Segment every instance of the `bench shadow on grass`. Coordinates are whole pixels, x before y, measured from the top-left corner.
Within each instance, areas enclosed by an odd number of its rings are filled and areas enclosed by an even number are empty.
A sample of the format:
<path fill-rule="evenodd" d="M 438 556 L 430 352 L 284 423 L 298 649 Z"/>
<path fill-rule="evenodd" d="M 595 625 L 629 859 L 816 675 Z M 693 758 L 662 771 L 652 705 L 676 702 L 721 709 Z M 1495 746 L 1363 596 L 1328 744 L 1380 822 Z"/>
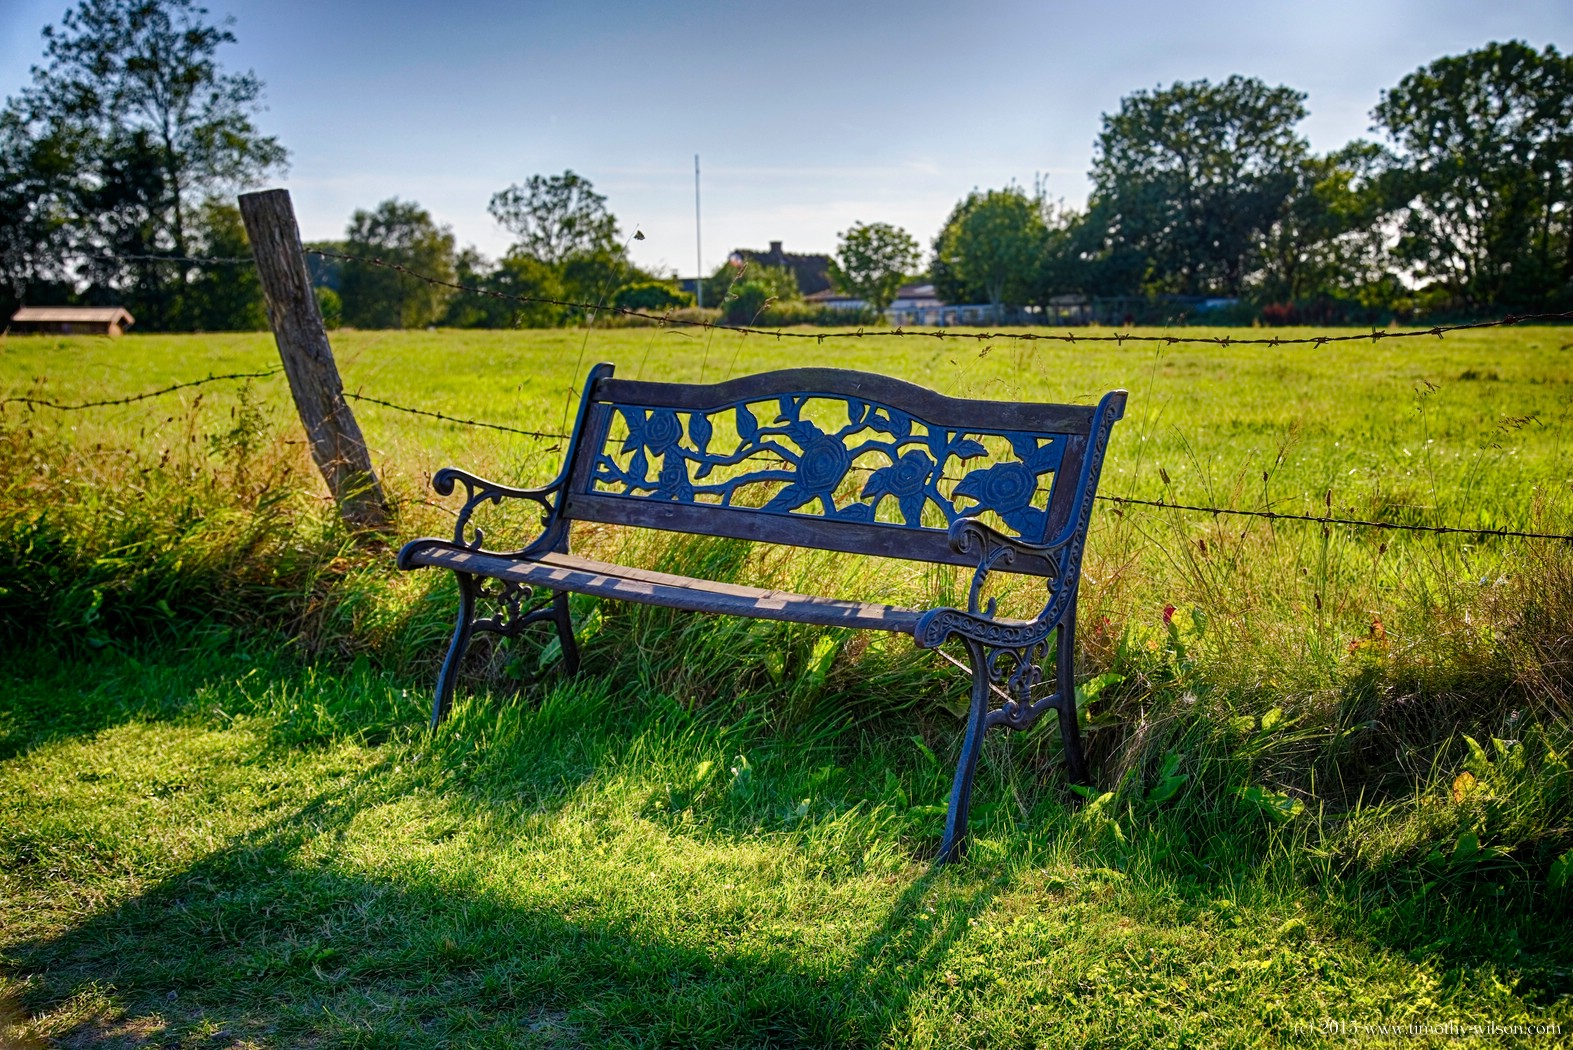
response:
<path fill-rule="evenodd" d="M 575 917 L 500 901 L 462 873 L 380 878 L 334 870 L 330 860 L 357 817 L 404 796 L 385 761 L 223 846 L 143 892 L 55 936 L 11 945 L 12 976 L 31 976 L 23 1006 L 49 1021 L 49 1037 L 64 1046 L 142 1046 L 207 1038 L 215 1046 L 313 1044 L 406 1047 L 447 1045 L 592 1046 L 615 1040 L 664 1045 L 877 1046 L 903 1022 L 909 998 L 940 978 L 948 951 L 999 890 L 998 883 L 936 894 L 933 870 L 914 878 L 839 972 L 788 948 L 743 951 L 664 939 L 628 920 Z M 480 798 L 456 802 L 456 817 L 466 821 L 481 810 Z M 505 832 L 524 838 L 531 830 L 515 821 Z"/>
<path fill-rule="evenodd" d="M 739 952 L 663 940 L 628 922 L 570 919 L 554 912 L 503 904 L 460 879 L 399 880 L 346 875 L 303 855 L 304 847 L 326 834 L 344 837 L 356 815 L 402 796 L 375 768 L 225 846 L 150 890 L 47 940 L 12 945 L 9 958 L 18 972 L 39 975 L 27 1005 L 56 1012 L 72 996 L 83 996 L 81 1014 L 57 1034 L 66 1045 L 127 1045 L 168 1023 L 173 1034 L 208 1027 L 279 1046 L 317 1037 L 405 1047 L 485 1038 L 521 1045 L 591 1045 L 619 1035 L 678 1045 L 874 1045 L 902 1026 L 911 997 L 941 979 L 949 951 L 1004 886 L 948 883 L 930 873 L 913 878 L 840 969 L 830 970 L 788 950 Z M 552 813 L 599 770 L 622 764 L 640 718 L 612 728 L 610 750 L 583 749 L 568 734 L 536 733 L 540 712 L 528 716 L 515 761 L 552 767 L 555 787 L 529 800 L 532 813 Z M 24 725 L 0 741 L 0 760 L 52 739 L 89 733 L 123 721 L 179 713 L 172 689 L 202 678 L 190 669 L 169 679 L 143 709 L 125 705 L 94 716 L 89 701 L 71 705 L 81 715 L 43 733 Z M 1439 944 L 1422 929 L 1364 934 L 1379 951 L 1427 951 L 1461 974 L 1486 961 L 1466 937 Z M 1567 993 L 1563 951 L 1522 975 L 1536 999 Z M 455 823 L 497 813 L 483 785 L 453 784 Z M 1195 902 L 1215 897 L 1217 876 L 1187 864 L 1172 869 Z M 702 822 L 709 836 L 741 844 L 752 840 L 748 828 L 716 812 Z M 93 1009 L 91 990 L 113 987 L 127 1017 Z M 489 720 L 494 710 L 479 705 L 471 716 Z"/>

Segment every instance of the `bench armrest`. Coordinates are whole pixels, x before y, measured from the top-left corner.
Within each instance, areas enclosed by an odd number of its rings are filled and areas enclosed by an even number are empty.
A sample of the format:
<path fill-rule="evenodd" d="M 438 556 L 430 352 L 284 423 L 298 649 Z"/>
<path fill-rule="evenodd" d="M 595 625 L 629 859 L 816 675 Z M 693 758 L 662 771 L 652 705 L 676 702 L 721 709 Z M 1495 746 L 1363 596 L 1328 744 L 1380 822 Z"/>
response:
<path fill-rule="evenodd" d="M 1036 543 L 1007 535 L 972 516 L 955 520 L 947 531 L 951 548 L 960 554 L 975 554 L 978 560 L 969 591 L 967 609 L 938 608 L 921 616 L 914 638 L 921 647 L 937 647 L 954 635 L 991 644 L 1017 648 L 1039 642 L 1053 631 L 1065 606 L 1063 588 L 1056 585 L 1062 569 L 1058 555 L 1067 544 L 1068 536 L 1051 543 Z M 990 573 L 1014 563 L 1019 556 L 1036 558 L 1047 565 L 1046 577 L 1051 597 L 1039 616 L 1027 621 L 995 619 L 997 604 L 994 598 L 984 603 L 980 595 Z"/>
<path fill-rule="evenodd" d="M 1059 575 L 1057 560 L 1052 557 L 1065 544 L 1064 540 L 1050 544 L 1034 543 L 1004 534 L 975 517 L 962 517 L 953 522 L 948 531 L 949 545 L 959 554 L 976 553 L 978 561 L 969 590 L 968 612 L 988 618 L 994 618 L 997 602 L 990 598 L 985 607 L 980 605 L 981 592 L 990 572 L 1014 563 L 1019 555 L 1031 556 L 1046 563 L 1049 570 L 1045 575 L 1052 581 Z"/>
<path fill-rule="evenodd" d="M 560 540 L 563 526 L 558 514 L 564 478 L 560 476 L 548 485 L 534 488 L 519 488 L 485 479 L 456 468 L 440 469 L 432 478 L 433 489 L 441 496 L 451 495 L 459 484 L 465 489 L 465 500 L 458 512 L 452 541 L 429 538 L 410 541 L 399 554 L 400 568 L 409 568 L 407 557 L 417 549 L 434 546 L 478 550 L 482 548 L 486 537 L 485 530 L 470 523 L 476 509 L 485 503 L 500 504 L 505 499 L 522 499 L 538 504 L 541 509 L 542 534 L 514 554 L 523 555 L 550 549 Z"/>

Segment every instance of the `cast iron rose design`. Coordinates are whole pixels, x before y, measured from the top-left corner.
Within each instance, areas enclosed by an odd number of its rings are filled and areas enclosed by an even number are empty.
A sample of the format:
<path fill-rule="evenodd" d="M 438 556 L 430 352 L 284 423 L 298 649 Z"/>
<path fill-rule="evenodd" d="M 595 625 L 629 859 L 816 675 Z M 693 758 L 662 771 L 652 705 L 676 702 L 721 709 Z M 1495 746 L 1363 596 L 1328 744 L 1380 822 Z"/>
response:
<path fill-rule="evenodd" d="M 620 464 L 606 447 L 596 458 L 592 487 L 597 493 L 689 503 L 701 500 L 773 513 L 803 514 L 898 527 L 924 528 L 923 516 L 931 502 L 948 522 L 991 510 L 1022 536 L 1041 537 L 1047 515 L 1033 504 L 1035 495 L 1061 463 L 1063 439 L 1008 431 L 956 431 L 934 425 L 893 408 L 867 401 L 811 394 L 794 394 L 758 401 L 690 410 L 615 404 L 614 409 L 628 428 L 620 449 L 627 456 Z M 981 439 L 991 436 L 1006 439 L 1016 459 L 971 471 L 950 491 L 945 475 L 966 469 L 961 464 L 990 456 Z M 811 406 L 820 420 L 825 402 L 844 404 L 847 424 L 828 432 L 806 417 Z M 886 464 L 870 471 L 860 493 L 837 496 L 850 472 L 880 456 Z M 735 438 L 714 450 L 712 416 L 735 421 Z M 877 521 L 876 511 L 887 496 L 899 505 L 899 520 Z"/>
<path fill-rule="evenodd" d="M 920 526 L 923 507 L 927 501 L 929 481 L 935 470 L 936 462 L 925 451 L 914 449 L 905 453 L 891 465 L 873 471 L 861 494 L 865 498 L 871 498 L 875 504 L 886 495 L 895 496 L 907 525 Z"/>
<path fill-rule="evenodd" d="M 993 511 L 1021 536 L 1035 540 L 1042 536 L 1046 523 L 1045 513 L 1032 507 L 1031 502 L 1039 487 L 1039 476 L 1021 462 L 1005 462 L 968 473 L 955 487 L 954 495 L 970 497 L 977 501 L 977 507 L 967 509 L 968 514 L 989 510 Z"/>

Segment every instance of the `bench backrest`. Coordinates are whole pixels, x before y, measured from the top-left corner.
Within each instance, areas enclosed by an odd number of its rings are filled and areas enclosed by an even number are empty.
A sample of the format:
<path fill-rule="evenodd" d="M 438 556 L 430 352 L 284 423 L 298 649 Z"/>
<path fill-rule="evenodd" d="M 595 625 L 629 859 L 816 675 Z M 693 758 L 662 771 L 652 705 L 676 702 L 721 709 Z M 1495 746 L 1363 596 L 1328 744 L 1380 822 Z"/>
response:
<path fill-rule="evenodd" d="M 899 380 L 847 370 L 812 368 L 784 370 L 707 385 L 616 380 L 611 365 L 598 365 L 587 382 L 572 440 L 561 514 L 566 519 L 624 524 L 938 563 L 974 565 L 977 555 L 953 552 L 945 530 L 960 517 L 980 517 L 995 528 L 1034 543 L 1049 542 L 1085 527 L 1109 429 L 1124 411 L 1125 391 L 1113 391 L 1096 406 L 996 402 L 950 398 Z M 1010 571 L 1054 576 L 1058 568 L 1043 558 L 1019 558 Z"/>

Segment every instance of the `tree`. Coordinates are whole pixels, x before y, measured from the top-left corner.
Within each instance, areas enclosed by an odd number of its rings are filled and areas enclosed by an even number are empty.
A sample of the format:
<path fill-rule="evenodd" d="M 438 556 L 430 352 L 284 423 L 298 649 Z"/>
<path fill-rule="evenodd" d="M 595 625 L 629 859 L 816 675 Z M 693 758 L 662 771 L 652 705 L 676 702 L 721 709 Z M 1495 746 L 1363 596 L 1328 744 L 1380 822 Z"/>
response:
<path fill-rule="evenodd" d="M 1025 303 L 1031 296 L 1031 273 L 1046 233 L 1039 205 L 1017 186 L 980 194 L 975 191 L 956 207 L 951 220 L 936 239 L 934 269 L 949 284 L 968 291 L 980 290 L 994 309 L 995 321 L 1004 320 L 1003 306 Z"/>
<path fill-rule="evenodd" d="M 614 305 L 622 309 L 653 313 L 674 309 L 688 308 L 694 305 L 694 296 L 679 290 L 672 281 L 647 280 L 627 285 L 617 293 Z"/>
<path fill-rule="evenodd" d="M 68 175 L 74 162 L 64 144 L 48 136 L 31 134 L 23 117 L 12 107 L 0 113 L 0 283 L 0 314 L 8 318 L 17 306 L 29 301 L 65 302 L 74 290 L 68 260 L 71 249 L 68 222 L 61 195 L 51 190 L 54 184 Z"/>
<path fill-rule="evenodd" d="M 1297 168 L 1309 147 L 1294 129 L 1305 114 L 1303 93 L 1237 75 L 1216 86 L 1203 80 L 1125 96 L 1117 113 L 1104 115 L 1091 174 L 1094 185 L 1092 211 L 1102 225 L 1111 257 L 1129 249 L 1146 258 L 1146 291 L 1202 295 L 1237 295 L 1256 264 L 1253 252 L 1279 215 L 1295 184 Z"/>
<path fill-rule="evenodd" d="M 155 327 L 179 321 L 180 299 L 193 272 L 177 263 L 127 264 L 114 258 L 127 254 L 189 256 L 202 200 L 249 186 L 285 164 L 286 152 L 274 138 L 262 135 L 254 123 L 263 88 L 255 75 L 222 73 L 216 55 L 221 46 L 235 42 L 230 20 L 211 25 L 206 10 L 190 0 L 84 0 L 44 33 L 46 63 L 32 69 L 32 84 L 6 106 L 7 135 L 30 157 L 34 205 L 28 217 L 37 232 L 54 222 L 62 235 L 48 246 L 87 258 L 80 277 L 112 296 L 130 289 L 141 297 L 139 322 Z M 15 188 L 15 173 L 7 172 L 7 189 Z"/>
<path fill-rule="evenodd" d="M 830 265 L 830 277 L 834 285 L 844 293 L 863 299 L 881 316 L 919 263 L 919 244 L 904 229 L 885 223 L 857 224 L 839 236 L 838 250 Z"/>
<path fill-rule="evenodd" d="M 552 268 L 528 256 L 510 255 L 494 268 L 474 247 L 467 247 L 456 258 L 456 283 L 479 291 L 456 293 L 448 303 L 442 324 L 453 327 L 483 328 L 549 327 L 560 323 L 564 315 L 564 308 L 548 302 L 519 302 L 520 299 L 563 299 L 563 291 Z"/>
<path fill-rule="evenodd" d="M 796 301 L 802 298 L 795 273 L 789 268 L 747 261 L 729 261 L 718 267 L 704 285 L 704 302 L 713 304 L 722 311 L 722 320 L 731 324 L 750 324 L 757 321 L 761 313 L 770 303 Z"/>
<path fill-rule="evenodd" d="M 1437 60 L 1407 76 L 1395 87 L 1384 92 L 1372 116 L 1403 152 L 1392 189 L 1407 206 L 1396 251 L 1420 277 L 1434 282 L 1466 309 L 1540 307 L 1573 301 L 1573 104 L 1573 56 L 1563 56 L 1551 45 L 1539 53 L 1522 42 L 1512 41 Z"/>
<path fill-rule="evenodd" d="M 250 264 L 251 249 L 239 209 L 237 205 L 211 198 L 199 208 L 194 247 L 206 257 L 218 259 L 237 259 L 243 262 L 212 264 L 203 268 L 189 286 L 183 305 L 185 326 L 206 331 L 249 331 L 266 329 L 268 325 L 260 280 L 255 267 Z"/>
<path fill-rule="evenodd" d="M 356 210 L 347 229 L 345 245 L 346 254 L 397 265 L 439 281 L 454 282 L 454 234 L 446 227 L 438 227 L 427 211 L 415 203 L 392 198 L 379 204 L 374 211 Z M 345 261 L 342 269 L 341 290 L 344 323 L 360 328 L 397 328 L 420 327 L 436 322 L 453 291 L 379 264 Z"/>
<path fill-rule="evenodd" d="M 568 169 L 560 176 L 531 176 L 524 185 L 514 184 L 493 195 L 487 209 L 497 222 L 517 238 L 514 250 L 551 265 L 560 265 L 573 255 L 593 255 L 616 247 L 618 234 L 616 219 L 606 210 L 604 197 L 594 192 L 591 182 Z"/>
<path fill-rule="evenodd" d="M 1381 286 L 1387 260 L 1385 244 L 1388 217 L 1392 209 L 1385 178 L 1393 157 L 1373 143 L 1357 141 L 1327 156 L 1304 158 L 1296 168 L 1295 183 L 1275 223 L 1266 231 L 1258 253 L 1261 269 L 1250 278 L 1252 297 L 1263 303 L 1297 303 L 1341 301 L 1356 304 Z"/>

